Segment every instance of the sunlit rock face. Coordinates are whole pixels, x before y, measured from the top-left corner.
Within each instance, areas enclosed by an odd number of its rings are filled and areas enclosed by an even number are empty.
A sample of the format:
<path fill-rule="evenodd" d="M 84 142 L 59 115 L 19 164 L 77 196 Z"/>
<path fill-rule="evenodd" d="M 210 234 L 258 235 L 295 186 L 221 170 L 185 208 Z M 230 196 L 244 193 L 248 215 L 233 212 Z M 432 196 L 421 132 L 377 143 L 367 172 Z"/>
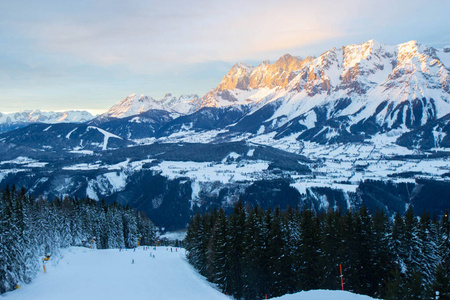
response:
<path fill-rule="evenodd" d="M 317 57 L 308 57 L 303 59 L 286 54 L 272 64 L 266 60 L 256 67 L 241 63 L 235 64 L 219 85 L 197 101 L 197 107 L 222 107 L 234 105 L 250 105 L 255 111 L 270 103 L 276 103 L 277 109 L 266 119 L 277 120 L 270 127 L 282 126 L 294 119 L 299 117 L 304 119 L 320 110 L 324 118 L 337 117 L 345 117 L 347 127 L 357 131 L 370 129 L 366 125 L 370 122 L 373 131 L 383 131 L 400 128 L 415 128 L 442 117 L 450 112 L 450 77 L 449 73 L 450 53 L 447 48 L 437 49 L 412 41 L 394 46 L 385 45 L 373 40 L 364 43 L 334 48 Z"/>

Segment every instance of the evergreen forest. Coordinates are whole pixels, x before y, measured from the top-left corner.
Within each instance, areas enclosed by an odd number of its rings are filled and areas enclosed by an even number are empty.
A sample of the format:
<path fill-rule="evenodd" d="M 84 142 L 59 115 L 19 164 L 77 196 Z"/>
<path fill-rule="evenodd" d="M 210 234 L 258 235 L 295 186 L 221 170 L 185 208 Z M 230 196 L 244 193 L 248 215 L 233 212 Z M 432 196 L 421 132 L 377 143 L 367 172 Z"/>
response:
<path fill-rule="evenodd" d="M 49 253 L 51 258 L 58 255 L 60 249 L 72 246 L 83 246 L 103 249 L 124 247 L 131 248 L 140 245 L 151 245 L 155 240 L 155 228 L 152 222 L 143 214 L 129 207 L 124 207 L 114 203 L 109 205 L 104 201 L 99 202 L 88 198 L 81 199 L 66 197 L 62 199 L 56 198 L 52 201 L 48 201 L 42 198 L 35 199 L 27 194 L 25 189 L 18 190 L 13 186 L 0 191 L 0 294 L 15 289 L 19 283 L 29 283 L 43 267 L 43 260 Z"/>
<path fill-rule="evenodd" d="M 426 211 L 420 217 L 415 216 L 411 206 L 403 217 L 397 214 L 392 220 L 381 210 L 371 214 L 364 205 L 360 210 L 343 213 L 338 209 L 320 213 L 307 209 L 301 211 L 289 208 L 282 212 L 279 208 L 264 210 L 258 207 L 250 208 L 238 202 L 228 217 L 222 209 L 202 215 L 198 214 L 191 218 L 185 242 L 189 261 L 203 275 L 225 293 L 239 299 L 261 299 L 274 297 L 303 290 L 320 289 L 338 290 L 342 288 L 341 279 L 345 290 L 384 299 L 435 299 L 436 291 L 440 292 L 440 299 L 450 299 L 450 253 L 448 212 L 442 216 L 431 217 Z M 343 274 L 341 278 L 340 266 Z"/>

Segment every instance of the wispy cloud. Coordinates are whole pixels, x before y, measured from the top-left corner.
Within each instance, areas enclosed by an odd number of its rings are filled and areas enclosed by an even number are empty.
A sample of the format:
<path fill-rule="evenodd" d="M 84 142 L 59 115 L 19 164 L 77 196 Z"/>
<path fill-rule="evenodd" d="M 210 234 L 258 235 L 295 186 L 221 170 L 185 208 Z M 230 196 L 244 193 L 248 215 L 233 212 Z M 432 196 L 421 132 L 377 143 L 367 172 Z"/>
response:
<path fill-rule="evenodd" d="M 58 97 L 50 94 L 56 90 L 65 99 L 90 99 L 98 99 L 103 93 L 103 102 L 111 105 L 115 95 L 141 90 L 157 97 L 167 91 L 192 92 L 202 93 L 217 84 L 224 72 L 223 68 L 239 61 L 261 61 L 267 59 L 273 60 L 286 53 L 303 56 L 308 55 L 318 55 L 332 47 L 375 39 L 388 44 L 402 43 L 412 39 L 437 47 L 450 44 L 450 23 L 447 16 L 450 6 L 450 1 L 446 0 L 307 0 L 221 0 L 217 1 L 205 0 L 95 0 L 62 1 L 58 0 L 16 0 L 0 2 L 0 103 L 19 96 L 30 103 L 36 99 L 55 99 L 59 105 Z M 206 71 L 205 66 L 212 67 Z"/>
<path fill-rule="evenodd" d="M 183 1 L 136 1 L 128 2 L 112 1 L 99 2 L 93 7 L 86 2 L 80 4 L 81 8 L 72 12 L 63 7 L 56 9 L 42 10 L 39 17 L 34 17 L 28 14 L 28 18 L 16 25 L 18 30 L 36 43 L 39 48 L 50 53 L 63 53 L 84 59 L 89 62 L 101 65 L 122 64 L 138 65 L 157 62 L 194 63 L 216 60 L 231 60 L 254 58 L 255 54 L 296 47 L 344 34 L 333 23 L 337 18 L 331 18 L 334 12 L 330 5 L 322 6 L 321 1 L 312 6 L 300 1 L 279 1 L 275 2 L 255 1 Z M 54 3 L 44 2 L 49 5 Z"/>

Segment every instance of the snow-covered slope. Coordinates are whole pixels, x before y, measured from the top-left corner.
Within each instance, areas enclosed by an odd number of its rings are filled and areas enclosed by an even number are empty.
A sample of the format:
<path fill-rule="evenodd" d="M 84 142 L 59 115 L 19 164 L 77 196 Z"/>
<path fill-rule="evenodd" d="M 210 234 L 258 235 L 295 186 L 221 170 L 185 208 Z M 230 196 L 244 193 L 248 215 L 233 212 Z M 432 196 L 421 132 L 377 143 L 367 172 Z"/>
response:
<path fill-rule="evenodd" d="M 344 291 L 319 290 L 311 290 L 309 291 L 305 291 L 293 294 L 281 296 L 282 297 L 271 298 L 278 300 L 368 300 L 373 298 L 363 295 L 356 294 Z"/>
<path fill-rule="evenodd" d="M 152 110 L 165 110 L 169 112 L 181 114 L 186 114 L 192 111 L 195 102 L 198 97 L 197 95 L 184 95 L 179 97 L 178 99 L 170 94 L 166 94 L 162 99 L 156 100 L 151 97 L 143 95 L 132 94 L 118 102 L 106 112 L 99 117 L 100 119 L 109 118 L 124 118 L 140 114 Z"/>
<path fill-rule="evenodd" d="M 232 298 L 221 293 L 196 272 L 186 261 L 184 249 L 157 247 L 157 250 L 145 250 L 141 247 L 134 250 L 121 251 L 117 249 L 105 250 L 94 250 L 73 247 L 62 251 L 63 256 L 58 263 L 50 260 L 46 267 L 47 272 L 39 274 L 37 279 L 27 285 L 22 285 L 20 289 L 2 295 L 2 299 L 15 300 L 54 300 L 106 299 L 110 300 L 137 299 L 159 299 L 170 300 L 174 299 L 193 300 L 205 299 L 210 300 Z M 373 298 L 340 291 L 310 291 L 291 295 L 287 295 L 274 299 L 287 300 L 335 299 L 367 300 Z"/>

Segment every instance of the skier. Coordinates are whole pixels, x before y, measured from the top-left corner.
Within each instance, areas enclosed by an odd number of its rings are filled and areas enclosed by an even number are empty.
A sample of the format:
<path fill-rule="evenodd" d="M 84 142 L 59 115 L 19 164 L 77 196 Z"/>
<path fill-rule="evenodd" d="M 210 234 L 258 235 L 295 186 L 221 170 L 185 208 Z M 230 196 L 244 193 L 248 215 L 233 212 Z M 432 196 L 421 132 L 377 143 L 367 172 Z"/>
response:
<path fill-rule="evenodd" d="M 132 259 L 132 264 L 134 264 L 134 259 Z"/>

